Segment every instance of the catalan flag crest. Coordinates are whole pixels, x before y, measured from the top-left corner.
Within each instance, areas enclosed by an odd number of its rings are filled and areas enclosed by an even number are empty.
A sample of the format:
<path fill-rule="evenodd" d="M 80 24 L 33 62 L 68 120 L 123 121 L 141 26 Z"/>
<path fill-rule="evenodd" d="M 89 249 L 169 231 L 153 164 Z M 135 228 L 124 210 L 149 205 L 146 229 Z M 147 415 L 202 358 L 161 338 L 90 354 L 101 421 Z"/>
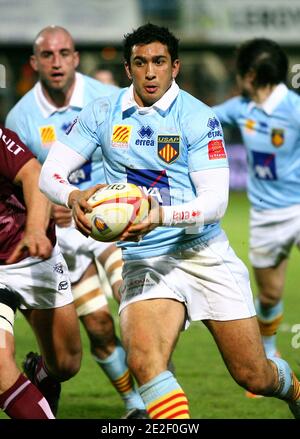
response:
<path fill-rule="evenodd" d="M 57 138 L 56 134 L 55 127 L 54 125 L 49 125 L 45 126 L 39 127 L 39 131 L 41 140 L 43 146 L 50 146 Z"/>
<path fill-rule="evenodd" d="M 123 125 L 114 125 L 113 127 L 112 140 L 112 147 L 119 148 L 128 148 L 132 127 L 133 126 Z"/>
<path fill-rule="evenodd" d="M 271 138 L 273 146 L 277 147 L 277 148 L 283 145 L 285 136 L 284 135 L 284 131 L 283 129 L 279 129 L 273 128 L 271 134 Z"/>
<path fill-rule="evenodd" d="M 180 136 L 174 135 L 159 135 L 158 138 L 158 154 L 161 159 L 165 162 L 169 164 L 175 161 L 179 156 Z"/>

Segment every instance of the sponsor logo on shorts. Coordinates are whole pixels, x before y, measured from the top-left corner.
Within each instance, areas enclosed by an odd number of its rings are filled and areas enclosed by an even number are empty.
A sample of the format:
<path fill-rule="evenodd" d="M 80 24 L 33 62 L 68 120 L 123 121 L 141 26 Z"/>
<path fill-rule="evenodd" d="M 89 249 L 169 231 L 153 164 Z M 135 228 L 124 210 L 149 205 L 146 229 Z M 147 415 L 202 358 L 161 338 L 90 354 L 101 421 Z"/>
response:
<path fill-rule="evenodd" d="M 39 131 L 42 145 L 48 147 L 57 139 L 55 128 L 55 126 L 53 125 L 49 125 L 45 126 L 39 127 Z"/>
<path fill-rule="evenodd" d="M 271 140 L 274 147 L 278 148 L 283 145 L 284 141 L 284 131 L 283 129 L 279 129 L 273 128 L 271 132 Z"/>
<path fill-rule="evenodd" d="M 66 281 L 61 281 L 58 286 L 58 289 L 59 291 L 68 289 L 68 282 Z"/>
<path fill-rule="evenodd" d="M 54 265 L 53 270 L 55 272 L 62 274 L 64 273 L 64 271 L 62 263 L 58 263 Z"/>
<path fill-rule="evenodd" d="M 177 160 L 179 156 L 180 146 L 180 136 L 176 135 L 159 135 L 158 138 L 158 154 L 159 158 L 163 160 L 166 163 L 170 164 Z"/>
<path fill-rule="evenodd" d="M 113 148 L 128 148 L 132 129 L 132 126 L 124 125 L 113 125 L 113 130 L 111 142 Z"/>
<path fill-rule="evenodd" d="M 226 154 L 223 142 L 221 139 L 217 139 L 219 140 L 212 140 L 208 142 L 208 152 L 209 160 L 213 160 L 226 158 Z"/>

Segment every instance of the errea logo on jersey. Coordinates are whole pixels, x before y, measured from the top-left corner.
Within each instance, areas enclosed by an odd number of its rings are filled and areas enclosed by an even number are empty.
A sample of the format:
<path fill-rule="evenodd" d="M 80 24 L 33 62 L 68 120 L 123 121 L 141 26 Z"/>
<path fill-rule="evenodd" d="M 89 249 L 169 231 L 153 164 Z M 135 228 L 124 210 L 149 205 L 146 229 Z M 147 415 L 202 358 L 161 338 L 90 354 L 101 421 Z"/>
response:
<path fill-rule="evenodd" d="M 151 138 L 154 133 L 154 132 L 148 124 L 146 127 L 144 126 L 138 131 L 138 135 L 142 138 L 138 139 L 136 139 L 135 144 L 139 146 L 154 146 L 154 140 L 152 139 Z"/>
<path fill-rule="evenodd" d="M 113 130 L 111 142 L 112 142 L 112 147 L 117 148 L 128 148 L 132 129 L 132 126 L 124 125 L 113 125 Z"/>

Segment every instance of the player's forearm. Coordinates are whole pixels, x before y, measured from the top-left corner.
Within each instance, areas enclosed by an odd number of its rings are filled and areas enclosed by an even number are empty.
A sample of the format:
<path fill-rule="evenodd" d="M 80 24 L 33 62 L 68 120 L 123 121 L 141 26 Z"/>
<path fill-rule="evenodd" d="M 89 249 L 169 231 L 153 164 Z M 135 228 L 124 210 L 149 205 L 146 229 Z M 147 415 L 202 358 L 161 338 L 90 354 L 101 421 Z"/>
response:
<path fill-rule="evenodd" d="M 51 208 L 51 205 L 49 201 L 40 191 L 38 185 L 40 169 L 40 165 L 32 163 L 34 164 L 27 169 L 26 175 L 23 175 L 21 182 L 22 183 L 23 193 L 25 204 L 27 209 L 26 224 L 26 229 L 45 232 L 49 224 Z"/>
<path fill-rule="evenodd" d="M 85 163 L 85 159 L 70 148 L 57 141 L 52 147 L 42 169 L 39 182 L 39 186 L 42 192 L 52 201 L 57 204 L 69 207 L 68 202 L 69 196 L 72 191 L 77 190 L 76 186 L 71 185 L 68 181 L 68 178 L 71 172 L 77 169 Z"/>
<path fill-rule="evenodd" d="M 183 227 L 191 227 L 200 226 L 213 223 L 219 221 L 225 213 L 228 202 L 229 174 L 228 168 L 215 169 L 195 172 L 190 174 L 197 193 L 197 198 L 187 203 L 179 205 L 163 207 L 163 225 L 168 226 Z"/>

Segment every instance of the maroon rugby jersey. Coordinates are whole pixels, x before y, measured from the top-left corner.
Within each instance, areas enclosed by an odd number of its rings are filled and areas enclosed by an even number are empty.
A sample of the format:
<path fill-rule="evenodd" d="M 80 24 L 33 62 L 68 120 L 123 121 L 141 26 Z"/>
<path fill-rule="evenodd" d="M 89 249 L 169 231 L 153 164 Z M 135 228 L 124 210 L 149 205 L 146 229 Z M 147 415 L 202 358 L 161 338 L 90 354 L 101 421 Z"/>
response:
<path fill-rule="evenodd" d="M 34 157 L 32 153 L 24 144 L 14 132 L 0 125 L 0 264 L 3 264 L 7 258 L 11 255 L 17 244 L 23 237 L 26 221 L 26 208 L 23 196 L 22 187 L 13 183 L 15 177 L 24 164 Z M 54 246 L 56 240 L 54 228 L 54 224 L 51 220 L 47 233 L 47 235 Z M 29 256 L 25 254 L 24 257 Z"/>

